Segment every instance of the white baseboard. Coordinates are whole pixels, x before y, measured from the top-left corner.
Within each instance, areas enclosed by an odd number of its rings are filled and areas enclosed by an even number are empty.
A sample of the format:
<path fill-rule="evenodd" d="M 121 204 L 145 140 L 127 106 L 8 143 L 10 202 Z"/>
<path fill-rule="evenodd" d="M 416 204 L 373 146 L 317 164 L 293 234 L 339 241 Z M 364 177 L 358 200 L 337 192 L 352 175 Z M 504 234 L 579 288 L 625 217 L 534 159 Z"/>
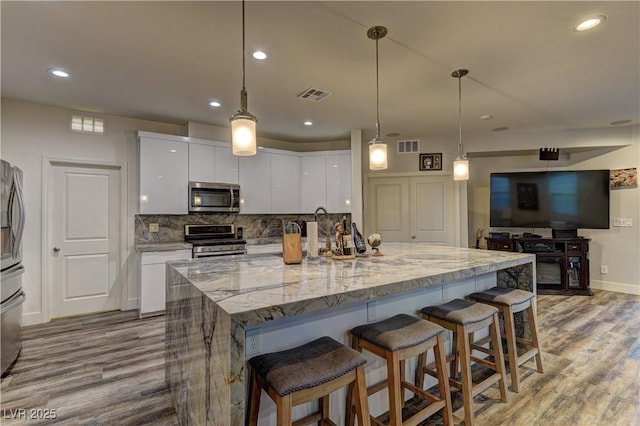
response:
<path fill-rule="evenodd" d="M 122 308 L 123 311 L 133 310 L 137 310 L 138 308 L 138 298 L 129 298 Z"/>
<path fill-rule="evenodd" d="M 640 295 L 640 285 L 636 285 L 621 283 L 612 282 L 597 280 L 590 280 L 590 288 L 616 292 L 636 295 Z"/>
<path fill-rule="evenodd" d="M 22 320 L 22 327 L 27 326 L 39 324 L 43 323 L 42 317 L 42 313 L 40 312 L 33 312 L 31 313 L 23 313 L 21 320 Z"/>

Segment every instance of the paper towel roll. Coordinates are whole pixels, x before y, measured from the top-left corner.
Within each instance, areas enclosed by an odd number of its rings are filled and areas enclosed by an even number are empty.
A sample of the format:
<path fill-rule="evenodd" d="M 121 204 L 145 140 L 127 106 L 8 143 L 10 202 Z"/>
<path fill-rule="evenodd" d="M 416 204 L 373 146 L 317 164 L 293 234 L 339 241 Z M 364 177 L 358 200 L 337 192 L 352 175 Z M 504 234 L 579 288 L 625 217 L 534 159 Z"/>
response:
<path fill-rule="evenodd" d="M 307 240 L 307 256 L 312 258 L 318 256 L 318 226 L 317 222 L 307 222 L 306 226 Z"/>

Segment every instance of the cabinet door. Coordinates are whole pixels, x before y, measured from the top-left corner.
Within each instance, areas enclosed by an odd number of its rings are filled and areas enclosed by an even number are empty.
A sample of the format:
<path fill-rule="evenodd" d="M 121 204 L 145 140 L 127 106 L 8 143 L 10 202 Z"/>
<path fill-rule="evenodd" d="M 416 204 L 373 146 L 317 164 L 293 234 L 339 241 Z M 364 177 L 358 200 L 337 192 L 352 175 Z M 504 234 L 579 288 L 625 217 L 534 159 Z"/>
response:
<path fill-rule="evenodd" d="M 189 176 L 188 143 L 163 139 L 145 138 L 140 138 L 139 149 L 140 197 L 140 214 L 188 214 L 188 184 Z"/>
<path fill-rule="evenodd" d="M 239 184 L 239 176 L 238 172 L 239 166 L 238 156 L 233 156 L 231 148 L 216 146 L 215 149 L 215 182 Z"/>
<path fill-rule="evenodd" d="M 300 157 L 296 155 L 291 155 L 271 153 L 271 213 L 300 213 Z"/>
<path fill-rule="evenodd" d="M 326 207 L 327 199 L 327 181 L 326 156 L 320 155 L 318 156 L 303 156 L 301 159 L 301 169 L 302 173 L 301 180 L 301 213 L 313 213 L 318 206 Z"/>
<path fill-rule="evenodd" d="M 215 177 L 215 172 L 216 160 L 217 160 L 215 147 L 211 145 L 193 143 L 189 143 L 189 180 L 197 182 L 216 182 Z"/>
<path fill-rule="evenodd" d="M 241 199 L 240 214 L 266 214 L 270 213 L 271 198 L 270 197 L 270 154 L 259 151 L 255 156 L 239 157 L 239 182 L 241 189 Z"/>
<path fill-rule="evenodd" d="M 326 157 L 327 196 L 327 203 L 326 208 L 331 213 L 340 213 L 351 212 L 351 158 L 350 154 L 332 154 Z"/>
<path fill-rule="evenodd" d="M 139 314 L 141 317 L 147 314 L 154 313 L 160 313 L 165 310 L 166 294 L 166 262 L 169 261 L 191 259 L 191 250 L 174 250 L 176 251 L 142 253 L 141 258 L 141 271 L 139 293 Z"/>

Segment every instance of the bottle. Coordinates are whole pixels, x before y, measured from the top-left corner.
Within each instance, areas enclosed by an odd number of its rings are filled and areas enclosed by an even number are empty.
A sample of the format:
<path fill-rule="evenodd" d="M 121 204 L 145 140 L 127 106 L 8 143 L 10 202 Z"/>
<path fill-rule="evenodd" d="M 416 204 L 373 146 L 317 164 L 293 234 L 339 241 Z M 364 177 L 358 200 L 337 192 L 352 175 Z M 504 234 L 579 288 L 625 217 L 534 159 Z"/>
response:
<path fill-rule="evenodd" d="M 349 226 L 347 226 L 346 216 L 343 216 L 342 221 L 342 250 L 344 255 L 347 256 L 354 254 L 353 245 L 352 239 Z"/>
<path fill-rule="evenodd" d="M 358 230 L 355 222 L 353 222 L 352 225 L 353 232 L 352 234 L 355 247 L 356 251 L 361 254 L 366 252 L 366 245 L 363 238 L 361 233 Z"/>

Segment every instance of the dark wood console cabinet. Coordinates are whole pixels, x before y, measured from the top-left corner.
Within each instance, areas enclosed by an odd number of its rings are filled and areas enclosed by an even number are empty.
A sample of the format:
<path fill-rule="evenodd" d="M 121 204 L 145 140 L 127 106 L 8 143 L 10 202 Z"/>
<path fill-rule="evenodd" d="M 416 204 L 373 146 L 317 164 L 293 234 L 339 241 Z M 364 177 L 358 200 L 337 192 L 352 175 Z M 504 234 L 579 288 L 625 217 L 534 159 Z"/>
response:
<path fill-rule="evenodd" d="M 496 250 L 532 253 L 536 255 L 536 288 L 538 294 L 587 295 L 594 295 L 590 289 L 589 264 L 588 254 L 589 248 L 589 239 L 583 238 L 486 238 L 488 250 Z"/>

